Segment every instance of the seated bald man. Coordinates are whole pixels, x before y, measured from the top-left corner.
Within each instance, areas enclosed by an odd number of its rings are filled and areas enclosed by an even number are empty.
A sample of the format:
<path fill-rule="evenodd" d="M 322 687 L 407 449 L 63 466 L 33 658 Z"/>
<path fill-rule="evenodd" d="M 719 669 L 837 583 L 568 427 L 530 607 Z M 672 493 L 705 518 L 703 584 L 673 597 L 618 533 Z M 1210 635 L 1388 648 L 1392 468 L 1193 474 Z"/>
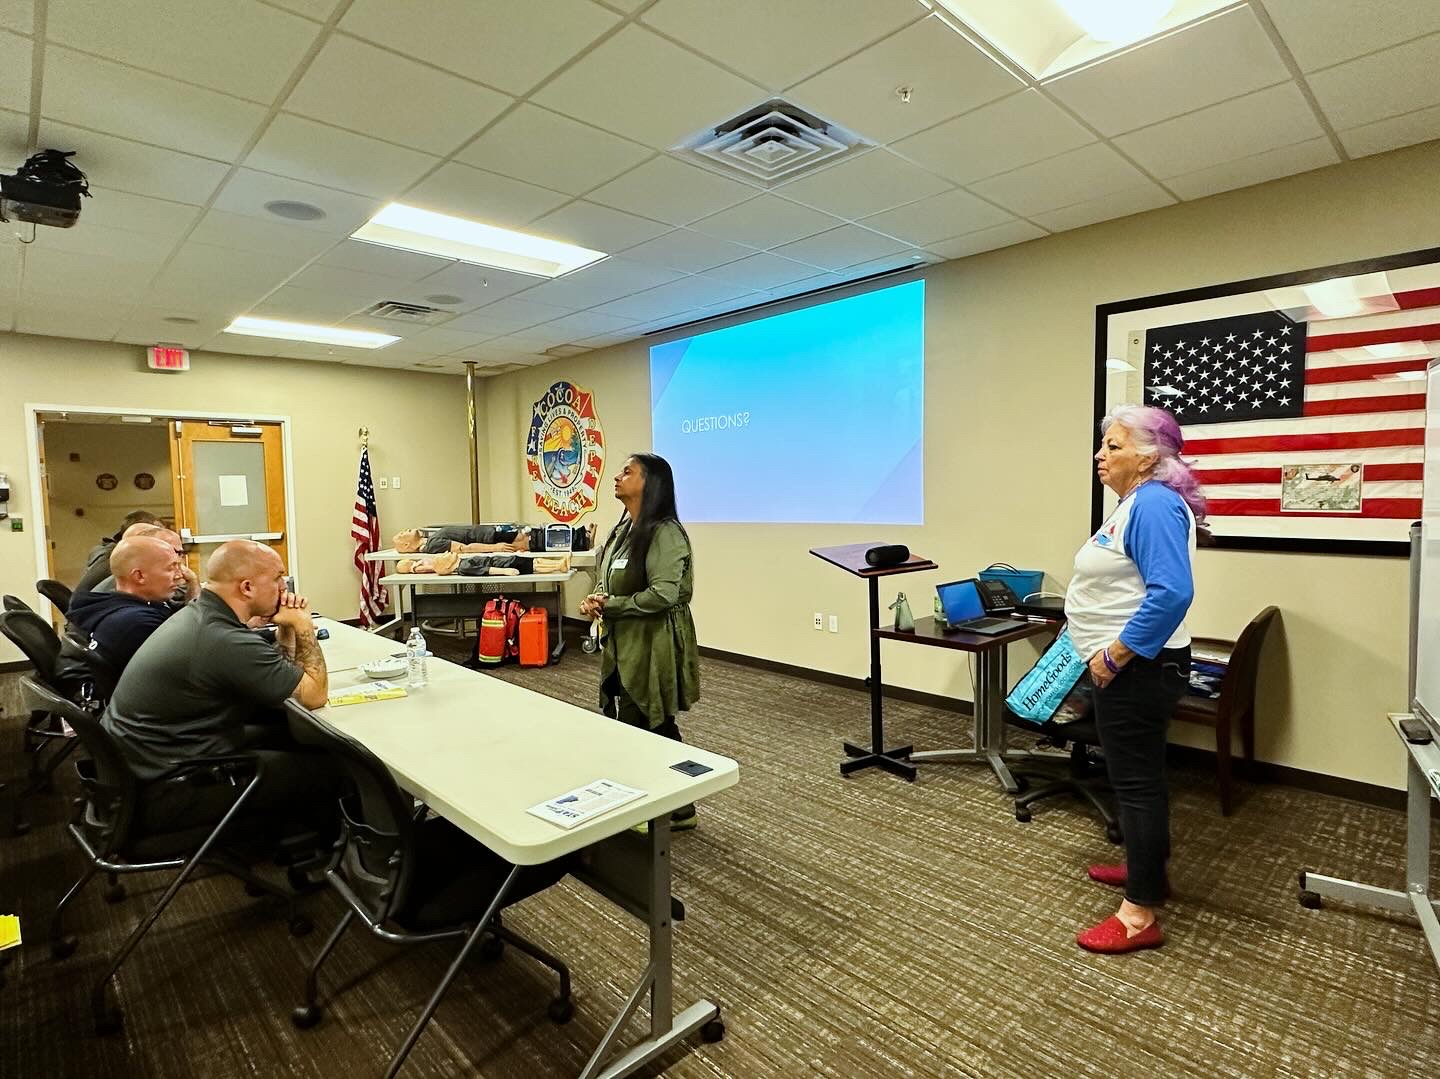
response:
<path fill-rule="evenodd" d="M 74 588 L 75 592 L 89 591 L 100 581 L 109 575 L 108 560 L 116 545 L 137 525 L 163 525 L 162 518 L 146 510 L 136 510 L 123 517 L 120 528 L 114 535 L 105 537 L 87 554 L 84 572 Z"/>
<path fill-rule="evenodd" d="M 177 588 L 184 594 L 188 589 L 186 577 L 188 569 L 169 541 L 158 535 L 140 535 L 124 538 L 114 546 L 109 563 L 117 588 L 112 592 L 89 591 L 75 594 L 67 614 L 68 622 L 58 676 L 63 680 L 82 679 L 94 673 L 86 661 L 85 652 L 95 651 L 111 685 L 153 632 L 184 605 L 174 599 Z"/>
<path fill-rule="evenodd" d="M 172 597 L 176 603 L 183 603 L 195 598 L 198 593 L 199 585 L 197 578 L 184 559 L 183 541 L 178 534 L 162 525 L 154 525 L 141 523 L 133 526 L 127 530 L 122 539 L 141 537 L 157 537 L 165 541 L 181 561 L 181 571 L 184 579 L 177 587 Z M 116 592 L 116 579 L 113 571 L 87 589 L 97 592 Z M 84 590 L 77 589 L 77 595 Z"/>
<path fill-rule="evenodd" d="M 246 539 L 223 543 L 210 558 L 201 595 L 154 631 L 124 670 L 102 720 L 147 785 L 141 800 L 144 827 L 202 824 L 220 819 L 238 796 L 241 786 L 164 782 L 174 763 L 207 756 L 252 753 L 260 760 L 263 778 L 241 812 L 246 817 L 266 816 L 287 827 L 303 819 L 326 824 L 333 821 L 341 788 L 338 771 L 324 755 L 304 750 L 289 739 L 282 707 L 291 695 L 311 709 L 326 704 L 328 675 L 305 599 L 285 592 L 283 562 L 272 548 Z M 274 645 L 245 625 L 256 618 L 268 618 L 279 628 Z"/>

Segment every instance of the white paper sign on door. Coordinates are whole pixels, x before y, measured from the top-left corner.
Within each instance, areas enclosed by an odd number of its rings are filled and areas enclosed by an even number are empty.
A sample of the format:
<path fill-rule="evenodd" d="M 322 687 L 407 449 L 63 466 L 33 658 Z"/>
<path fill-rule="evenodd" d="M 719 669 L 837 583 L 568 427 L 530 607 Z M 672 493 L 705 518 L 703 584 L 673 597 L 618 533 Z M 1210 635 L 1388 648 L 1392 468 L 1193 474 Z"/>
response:
<path fill-rule="evenodd" d="M 243 475 L 220 475 L 218 478 L 220 503 L 221 507 L 235 507 L 248 505 L 247 477 Z"/>

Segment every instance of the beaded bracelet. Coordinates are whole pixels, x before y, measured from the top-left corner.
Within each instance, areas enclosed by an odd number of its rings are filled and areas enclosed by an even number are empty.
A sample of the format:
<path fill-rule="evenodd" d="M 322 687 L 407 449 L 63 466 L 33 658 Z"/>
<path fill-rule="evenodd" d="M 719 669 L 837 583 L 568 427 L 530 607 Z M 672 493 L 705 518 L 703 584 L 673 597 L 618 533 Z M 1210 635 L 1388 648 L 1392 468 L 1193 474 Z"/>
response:
<path fill-rule="evenodd" d="M 1102 655 L 1105 666 L 1112 674 L 1116 674 L 1120 673 L 1120 668 L 1115 664 L 1110 655 L 1107 648 L 1102 649 Z"/>

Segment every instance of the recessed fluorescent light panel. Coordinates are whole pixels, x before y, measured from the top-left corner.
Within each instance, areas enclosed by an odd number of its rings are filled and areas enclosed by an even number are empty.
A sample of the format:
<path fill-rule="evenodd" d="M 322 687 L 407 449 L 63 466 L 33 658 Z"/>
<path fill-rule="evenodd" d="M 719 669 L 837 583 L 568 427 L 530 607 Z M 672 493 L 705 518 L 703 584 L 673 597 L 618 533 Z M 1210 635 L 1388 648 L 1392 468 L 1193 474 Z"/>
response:
<path fill-rule="evenodd" d="M 223 332 L 232 334 L 367 349 L 381 348 L 401 339 L 396 336 L 374 332 L 242 316 L 235 319 Z"/>
<path fill-rule="evenodd" d="M 557 277 L 607 257 L 606 253 L 398 203 L 391 203 L 351 236 L 355 240 L 546 278 Z"/>

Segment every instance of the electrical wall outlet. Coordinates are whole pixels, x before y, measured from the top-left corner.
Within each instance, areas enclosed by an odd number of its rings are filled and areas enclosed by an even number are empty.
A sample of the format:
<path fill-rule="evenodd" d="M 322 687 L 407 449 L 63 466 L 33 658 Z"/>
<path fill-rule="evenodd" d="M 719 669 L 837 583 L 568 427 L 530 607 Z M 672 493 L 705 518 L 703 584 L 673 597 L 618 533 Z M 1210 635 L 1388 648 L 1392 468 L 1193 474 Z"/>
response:
<path fill-rule="evenodd" d="M 828 622 L 828 628 L 831 633 L 838 633 L 838 615 L 830 614 Z"/>
<path fill-rule="evenodd" d="M 376 485 L 379 490 L 387 490 L 389 486 L 389 481 L 383 476 L 377 478 Z"/>
<path fill-rule="evenodd" d="M 813 628 L 817 631 L 823 630 L 823 621 L 824 615 L 820 612 L 815 612 L 813 618 Z"/>
<path fill-rule="evenodd" d="M 401 477 L 397 475 L 391 478 L 391 484 L 392 488 L 397 490 L 401 488 Z"/>

